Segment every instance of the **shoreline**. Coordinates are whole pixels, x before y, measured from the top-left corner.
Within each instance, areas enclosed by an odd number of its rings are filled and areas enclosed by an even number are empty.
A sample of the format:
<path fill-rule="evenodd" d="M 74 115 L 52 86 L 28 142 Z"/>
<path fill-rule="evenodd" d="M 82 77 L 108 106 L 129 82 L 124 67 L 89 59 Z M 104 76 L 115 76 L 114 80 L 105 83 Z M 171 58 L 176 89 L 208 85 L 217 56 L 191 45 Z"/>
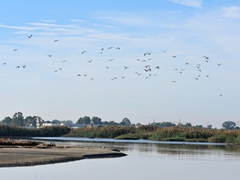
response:
<path fill-rule="evenodd" d="M 64 146 L 59 146 L 54 144 L 50 144 L 40 143 L 33 141 L 28 141 L 28 143 L 25 141 L 15 141 L 16 144 L 0 144 L 0 168 L 8 167 L 12 167 L 44 165 L 50 164 L 70 162 L 78 160 L 98 158 L 107 158 L 122 157 L 127 155 L 121 152 L 116 149 L 112 149 L 99 147 L 86 147 Z"/>

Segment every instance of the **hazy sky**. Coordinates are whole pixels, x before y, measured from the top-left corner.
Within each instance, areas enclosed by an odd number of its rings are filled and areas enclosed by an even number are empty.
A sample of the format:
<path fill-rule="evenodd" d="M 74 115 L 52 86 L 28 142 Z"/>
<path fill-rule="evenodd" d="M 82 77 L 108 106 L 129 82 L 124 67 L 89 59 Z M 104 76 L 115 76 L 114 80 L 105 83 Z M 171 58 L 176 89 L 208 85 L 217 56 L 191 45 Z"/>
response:
<path fill-rule="evenodd" d="M 1 105 L 0 120 L 17 112 L 22 112 L 24 116 L 40 116 L 45 120 L 51 120 L 56 119 L 77 121 L 79 117 L 88 116 L 98 116 L 104 121 L 114 121 L 119 122 L 126 117 L 133 123 L 147 124 L 154 121 L 159 122 L 168 121 L 176 123 L 180 121 L 183 123 L 190 122 L 194 125 L 201 124 L 205 126 L 209 124 L 219 128 L 224 121 L 233 121 L 237 123 L 240 119 L 240 1 L 232 0 L 152 0 L 144 1 L 130 0 L 113 1 L 107 0 L 78 1 L 36 0 L 12 0 L 6 1 L 0 0 L 0 84 L 0 101 Z"/>

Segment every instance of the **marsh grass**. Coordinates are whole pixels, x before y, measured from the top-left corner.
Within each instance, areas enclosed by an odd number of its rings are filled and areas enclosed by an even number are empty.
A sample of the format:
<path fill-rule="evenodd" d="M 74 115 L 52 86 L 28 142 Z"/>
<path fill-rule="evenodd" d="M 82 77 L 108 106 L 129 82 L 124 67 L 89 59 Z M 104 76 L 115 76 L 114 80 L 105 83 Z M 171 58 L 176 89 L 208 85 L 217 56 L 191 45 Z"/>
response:
<path fill-rule="evenodd" d="M 177 127 L 179 126 L 174 127 L 162 128 L 155 126 L 147 125 L 143 125 L 138 127 L 130 126 L 118 126 L 92 127 L 88 127 L 71 130 L 71 132 L 64 136 L 77 137 L 86 137 L 105 138 L 128 139 L 142 139 L 164 141 L 176 141 L 197 142 L 208 142 L 231 143 L 235 143 L 240 144 L 240 130 L 227 130 L 211 129 L 191 127 Z"/>

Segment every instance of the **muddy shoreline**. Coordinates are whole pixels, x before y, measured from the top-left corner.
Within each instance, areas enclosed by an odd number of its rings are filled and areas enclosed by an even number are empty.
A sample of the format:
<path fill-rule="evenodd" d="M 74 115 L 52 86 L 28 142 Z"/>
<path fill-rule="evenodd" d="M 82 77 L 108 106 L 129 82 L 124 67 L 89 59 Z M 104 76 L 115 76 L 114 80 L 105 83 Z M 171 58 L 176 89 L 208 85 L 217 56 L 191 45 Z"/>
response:
<path fill-rule="evenodd" d="M 54 144 L 46 144 L 33 141 L 15 141 L 7 140 L 8 144 L 0 144 L 0 167 L 9 167 L 30 166 L 41 165 L 68 162 L 85 159 L 98 158 L 105 158 L 122 157 L 127 155 L 115 149 L 111 149 L 99 147 L 84 147 L 62 146 L 58 146 Z"/>

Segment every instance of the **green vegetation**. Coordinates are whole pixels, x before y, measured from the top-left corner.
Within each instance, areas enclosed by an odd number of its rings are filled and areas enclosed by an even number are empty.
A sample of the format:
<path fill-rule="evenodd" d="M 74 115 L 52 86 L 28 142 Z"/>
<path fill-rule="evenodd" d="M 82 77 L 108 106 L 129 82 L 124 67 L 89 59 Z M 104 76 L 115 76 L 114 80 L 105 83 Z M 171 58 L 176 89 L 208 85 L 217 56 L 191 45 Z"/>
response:
<path fill-rule="evenodd" d="M 31 137 L 35 136 L 48 137 L 52 137 L 61 136 L 70 132 L 70 128 L 69 128 L 65 126 L 59 126 L 45 127 L 37 129 L 29 129 L 22 127 L 7 125 L 0 125 L 0 136 L 6 137 L 15 136 L 31 136 Z"/>
<path fill-rule="evenodd" d="M 82 137 L 101 138 L 105 138 L 128 139 L 143 139 L 163 141 L 174 141 L 197 142 L 212 142 L 227 143 L 231 143 L 240 144 L 240 130 L 226 130 L 212 129 L 192 127 L 178 126 L 174 126 L 166 128 L 157 127 L 157 126 L 142 125 L 138 127 L 132 126 L 114 126 L 98 127 L 92 128 L 94 127 L 88 127 L 71 130 L 66 136 L 71 137 Z"/>

